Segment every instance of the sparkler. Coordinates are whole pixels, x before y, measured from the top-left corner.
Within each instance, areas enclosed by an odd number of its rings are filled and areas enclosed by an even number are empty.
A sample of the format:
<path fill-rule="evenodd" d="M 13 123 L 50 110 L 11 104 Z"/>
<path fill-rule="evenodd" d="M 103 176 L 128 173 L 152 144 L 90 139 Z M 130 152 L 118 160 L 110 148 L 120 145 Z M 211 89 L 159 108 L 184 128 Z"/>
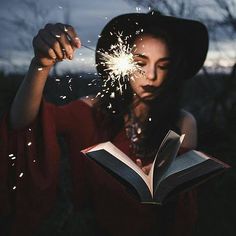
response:
<path fill-rule="evenodd" d="M 132 53 L 133 47 L 130 46 L 127 41 L 128 37 L 128 36 L 123 39 L 122 38 L 122 33 L 119 33 L 115 35 L 117 38 L 117 43 L 110 46 L 109 50 L 104 52 L 98 51 L 102 57 L 101 58 L 101 62 L 100 62 L 105 68 L 104 70 L 108 72 L 108 76 L 104 84 L 106 88 L 107 81 L 111 81 L 111 85 L 114 85 L 116 81 L 118 84 L 117 90 L 119 90 L 121 95 L 123 92 L 123 87 L 126 88 L 125 83 L 126 82 L 130 80 L 128 79 L 134 79 L 134 76 L 135 72 L 139 72 L 139 73 L 143 74 L 143 72 L 141 68 L 138 64 L 138 63 L 134 61 L 134 57 Z M 111 35 L 113 35 L 112 32 Z"/>
<path fill-rule="evenodd" d="M 111 98 L 115 97 L 114 91 L 110 91 L 110 86 L 115 87 L 115 90 L 120 92 L 122 96 L 123 92 L 127 87 L 127 83 L 131 78 L 133 81 L 137 72 L 141 75 L 145 74 L 142 69 L 134 59 L 133 53 L 134 47 L 129 45 L 128 41 L 127 41 L 130 36 L 123 37 L 122 33 L 115 34 L 111 32 L 110 33 L 112 36 L 117 37 L 117 41 L 115 44 L 111 44 L 110 48 L 106 51 L 97 51 L 101 56 L 101 60 L 100 64 L 106 68 L 104 70 L 108 72 L 108 75 L 104 82 L 103 86 L 103 90 L 96 95 L 96 97 L 100 96 L 104 96 L 104 93 L 109 93 Z M 82 46 L 90 50 L 94 51 L 96 50 L 86 45 L 82 44 Z"/>

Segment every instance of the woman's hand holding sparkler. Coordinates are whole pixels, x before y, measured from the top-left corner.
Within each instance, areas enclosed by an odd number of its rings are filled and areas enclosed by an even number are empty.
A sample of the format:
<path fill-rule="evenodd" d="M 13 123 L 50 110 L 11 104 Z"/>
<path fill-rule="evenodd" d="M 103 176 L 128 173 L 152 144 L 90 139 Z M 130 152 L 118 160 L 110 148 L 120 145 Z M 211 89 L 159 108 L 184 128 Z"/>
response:
<path fill-rule="evenodd" d="M 38 66 L 40 66 L 44 68 L 47 67 L 51 68 L 56 62 L 66 59 L 72 60 L 75 49 L 81 47 L 81 43 L 79 38 L 76 32 L 72 26 L 64 24 L 58 23 L 56 24 L 47 24 L 44 28 L 39 30 L 38 34 L 34 37 L 33 42 L 34 51 L 35 55 L 35 60 Z"/>
<path fill-rule="evenodd" d="M 43 90 L 50 70 L 57 61 L 61 61 L 64 59 L 68 59 L 72 60 L 74 52 L 76 48 L 80 48 L 81 44 L 79 39 L 73 27 L 68 25 L 58 23 L 56 24 L 47 24 L 43 29 L 39 30 L 38 34 L 34 37 L 33 42 L 34 51 L 35 55 L 32 61 L 28 71 L 13 101 L 10 112 L 10 126 L 14 129 L 20 129 L 25 127 L 29 125 L 36 117 L 38 113 L 42 98 L 43 94 Z"/>

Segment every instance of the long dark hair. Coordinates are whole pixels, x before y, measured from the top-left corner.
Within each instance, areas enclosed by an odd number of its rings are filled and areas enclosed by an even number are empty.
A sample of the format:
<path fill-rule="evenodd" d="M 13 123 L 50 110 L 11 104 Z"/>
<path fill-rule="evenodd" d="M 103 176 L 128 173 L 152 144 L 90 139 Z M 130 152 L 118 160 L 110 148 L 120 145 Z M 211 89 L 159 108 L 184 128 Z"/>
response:
<path fill-rule="evenodd" d="M 167 132 L 170 129 L 174 130 L 179 133 L 179 131 L 176 125 L 180 114 L 180 101 L 182 86 L 181 72 L 184 66 L 184 59 L 181 53 L 181 48 L 176 45 L 172 37 L 164 30 L 151 27 L 149 28 L 145 28 L 143 34 L 147 34 L 153 37 L 161 39 L 166 42 L 170 52 L 171 58 L 170 68 L 168 70 L 168 74 L 167 78 L 160 87 L 160 94 L 153 100 L 148 102 L 151 109 L 150 110 L 149 117 L 151 117 L 152 122 L 146 122 L 144 132 L 145 138 L 142 143 L 146 150 L 151 150 L 156 149 Z M 124 115 L 129 114 L 132 101 L 134 95 L 130 85 L 126 78 L 123 78 L 127 88 L 126 88 L 121 95 L 120 92 L 116 90 L 117 84 L 114 86 L 105 85 L 110 87 L 109 93 L 103 93 L 103 95 L 94 106 L 94 114 L 97 115 L 102 116 L 102 122 L 98 124 L 102 131 L 106 130 L 108 137 L 111 141 L 124 126 Z M 106 75 L 102 75 L 101 80 L 101 88 L 103 88 L 103 84 L 106 79 Z M 129 43 L 132 45 L 135 39 L 134 37 Z M 114 96 L 109 96 L 112 92 Z"/>

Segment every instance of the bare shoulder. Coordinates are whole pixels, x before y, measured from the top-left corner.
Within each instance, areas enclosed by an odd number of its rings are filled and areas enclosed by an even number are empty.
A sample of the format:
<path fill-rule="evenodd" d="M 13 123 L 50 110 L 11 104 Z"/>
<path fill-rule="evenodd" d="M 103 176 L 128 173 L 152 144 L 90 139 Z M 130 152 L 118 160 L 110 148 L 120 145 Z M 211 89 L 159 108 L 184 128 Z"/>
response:
<path fill-rule="evenodd" d="M 183 109 L 182 109 L 180 114 L 180 118 L 178 124 L 179 127 L 182 131 L 182 127 L 183 128 L 186 126 L 196 126 L 196 120 L 194 116 L 189 112 Z"/>
<path fill-rule="evenodd" d="M 90 95 L 90 96 L 83 97 L 78 100 L 80 100 L 87 104 L 88 106 L 93 107 L 97 102 L 98 100 L 99 99 L 94 96 Z"/>
<path fill-rule="evenodd" d="M 195 149 L 197 146 L 197 123 L 195 117 L 189 112 L 185 110 L 181 110 L 180 118 L 178 124 L 179 129 L 182 134 L 185 134 L 184 143 L 183 141 L 182 146 L 188 149 Z"/>

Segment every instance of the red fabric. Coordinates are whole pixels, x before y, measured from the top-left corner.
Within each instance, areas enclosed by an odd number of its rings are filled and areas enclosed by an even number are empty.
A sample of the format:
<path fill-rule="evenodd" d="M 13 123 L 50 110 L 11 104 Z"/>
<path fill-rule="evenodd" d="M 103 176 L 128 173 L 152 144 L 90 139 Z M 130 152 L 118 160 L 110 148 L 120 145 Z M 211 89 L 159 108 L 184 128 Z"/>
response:
<path fill-rule="evenodd" d="M 181 196 L 178 205 L 174 202 L 162 207 L 141 204 L 128 192 L 124 186 L 94 162 L 82 156 L 80 150 L 100 142 L 108 141 L 106 135 L 97 130 L 97 122 L 94 118 L 91 107 L 81 101 L 75 101 L 70 104 L 58 107 L 48 103 L 43 102 L 38 120 L 22 131 L 12 132 L 7 129 L 7 115 L 1 123 L 0 158 L 0 214 L 4 216 L 13 215 L 12 230 L 12 235 L 31 235 L 34 229 L 47 214 L 53 206 L 55 200 L 58 177 L 58 169 L 59 149 L 57 142 L 56 133 L 64 134 L 69 147 L 74 198 L 74 204 L 78 210 L 88 206 L 93 209 L 99 226 L 104 235 L 122 236 L 155 235 L 171 235 L 167 232 L 172 231 L 172 235 L 189 235 L 195 220 L 195 196 L 190 192 Z M 111 141 L 128 155 L 130 154 L 129 143 L 123 130 Z M 11 160 L 10 154 L 16 156 L 15 160 Z M 171 222 L 175 218 L 175 223 Z M 22 172 L 23 176 L 19 177 Z"/>
<path fill-rule="evenodd" d="M 59 150 L 57 142 L 54 123 L 50 114 L 43 103 L 39 119 L 25 129 L 17 132 L 9 131 L 7 127 L 7 116 L 4 117 L 0 126 L 0 177 L 0 214 L 5 217 L 10 216 L 12 220 L 11 235 L 30 235 L 38 224 L 51 209 L 55 201 L 56 188 L 58 179 L 58 164 Z"/>

